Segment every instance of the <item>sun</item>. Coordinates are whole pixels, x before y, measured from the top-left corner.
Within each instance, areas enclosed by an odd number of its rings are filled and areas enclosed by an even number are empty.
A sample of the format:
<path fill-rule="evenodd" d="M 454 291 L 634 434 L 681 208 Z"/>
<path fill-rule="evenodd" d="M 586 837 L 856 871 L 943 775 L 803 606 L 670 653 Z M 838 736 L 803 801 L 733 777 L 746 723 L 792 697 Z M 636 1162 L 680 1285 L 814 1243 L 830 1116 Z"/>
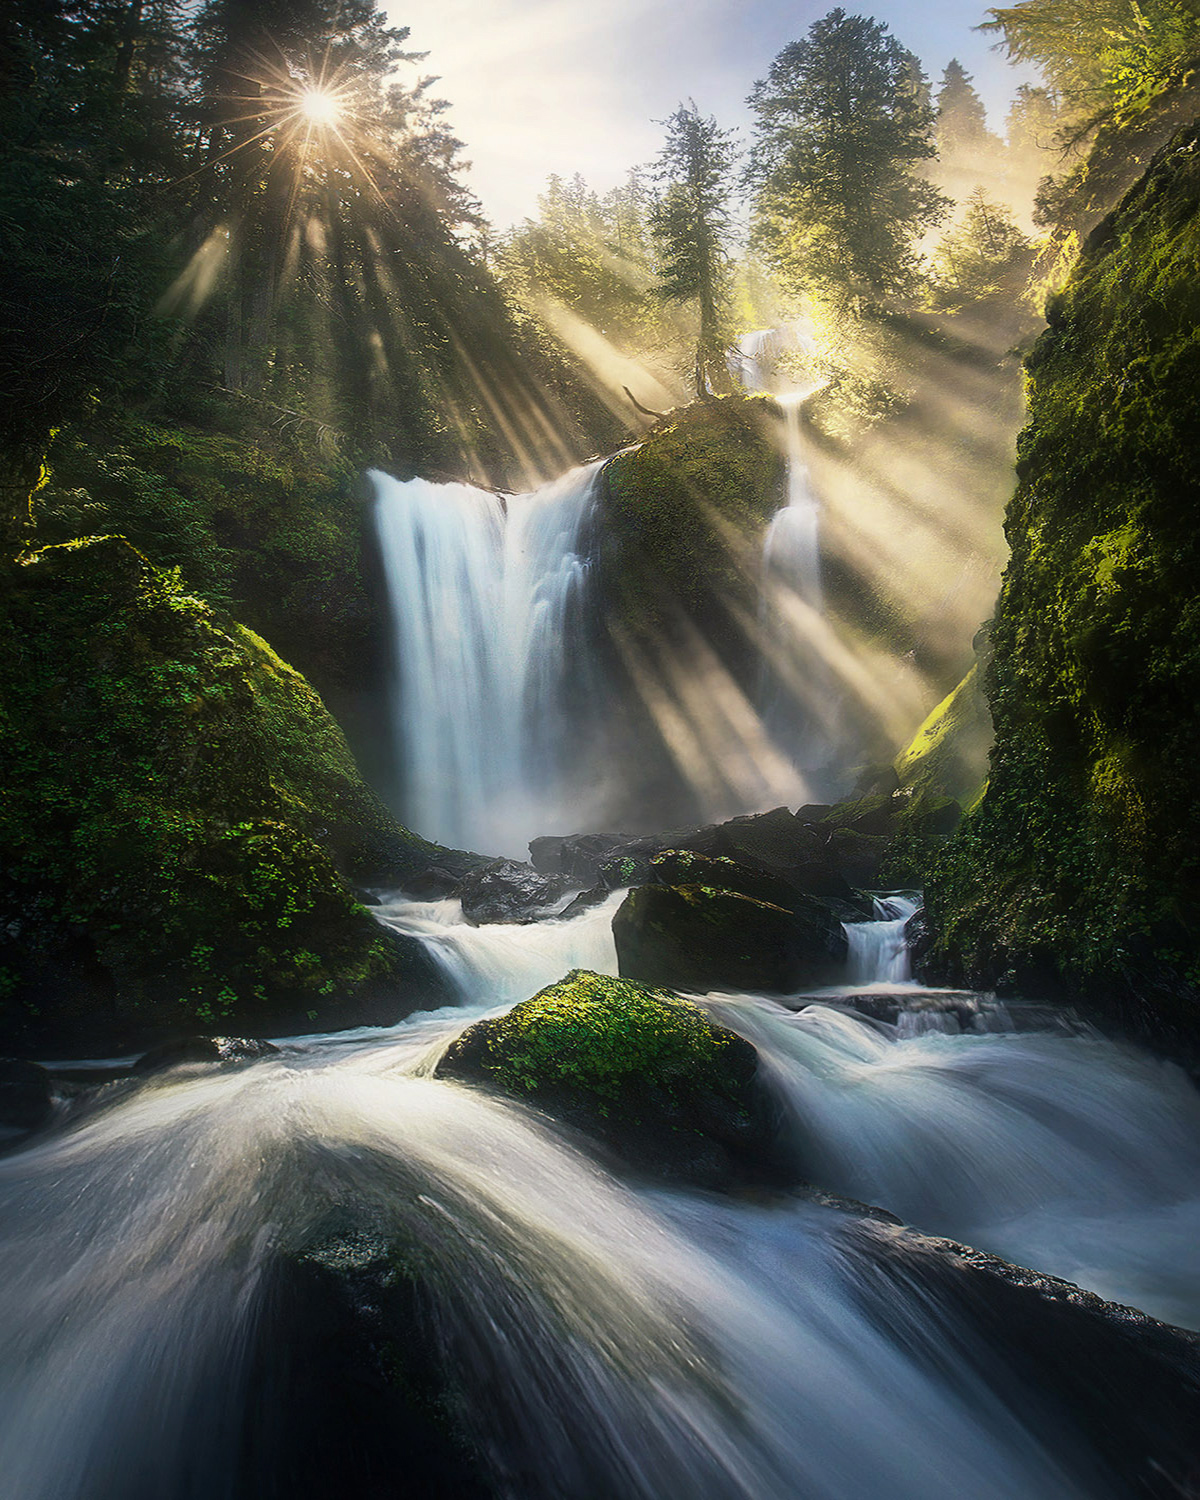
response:
<path fill-rule="evenodd" d="M 334 93 L 318 88 L 310 88 L 303 92 L 299 100 L 299 109 L 303 116 L 314 126 L 332 127 L 337 124 L 343 113 L 343 105 Z"/>

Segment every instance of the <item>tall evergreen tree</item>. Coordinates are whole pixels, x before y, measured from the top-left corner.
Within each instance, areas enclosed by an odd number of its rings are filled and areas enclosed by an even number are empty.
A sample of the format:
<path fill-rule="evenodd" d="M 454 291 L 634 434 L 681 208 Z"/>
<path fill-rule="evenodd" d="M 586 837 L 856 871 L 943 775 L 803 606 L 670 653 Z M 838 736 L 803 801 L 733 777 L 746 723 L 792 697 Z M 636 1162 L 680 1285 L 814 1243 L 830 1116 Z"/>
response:
<path fill-rule="evenodd" d="M 877 21 L 848 15 L 838 7 L 811 27 L 806 39 L 790 44 L 775 59 L 766 79 L 756 84 L 749 101 L 758 118 L 749 174 L 756 191 L 754 238 L 783 277 L 798 289 L 820 291 L 840 302 L 858 298 L 874 301 L 915 291 L 921 266 L 913 242 L 947 212 L 947 200 L 921 175 L 920 165 L 934 156 L 934 116 L 916 59 Z"/>
<path fill-rule="evenodd" d="M 938 152 L 942 157 L 971 154 L 985 150 L 995 142 L 987 128 L 985 107 L 973 85 L 973 80 L 957 59 L 952 59 L 946 67 L 936 100 Z"/>
<path fill-rule="evenodd" d="M 730 379 L 726 363 L 725 318 L 729 293 L 727 241 L 730 228 L 729 206 L 738 156 L 732 132 L 721 130 L 713 117 L 703 118 L 693 104 L 681 105 L 667 121 L 667 137 L 657 161 L 656 178 L 666 189 L 651 213 L 651 229 L 659 251 L 662 295 L 676 302 L 694 303 L 699 314 L 694 373 L 698 396 L 729 388 Z"/>

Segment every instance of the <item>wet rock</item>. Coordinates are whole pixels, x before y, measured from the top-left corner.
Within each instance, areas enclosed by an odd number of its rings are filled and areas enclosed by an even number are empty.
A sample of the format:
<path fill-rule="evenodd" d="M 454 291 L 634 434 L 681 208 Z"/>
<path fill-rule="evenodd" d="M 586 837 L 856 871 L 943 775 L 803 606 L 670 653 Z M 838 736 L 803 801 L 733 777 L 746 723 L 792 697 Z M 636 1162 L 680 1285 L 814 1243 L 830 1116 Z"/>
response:
<path fill-rule="evenodd" d="M 499 1494 L 455 1418 L 452 1380 L 434 1319 L 432 1290 L 407 1269 L 396 1241 L 381 1234 L 350 1226 L 319 1231 L 305 1249 L 278 1257 L 267 1273 L 249 1365 L 235 1500 L 323 1500 L 350 1495 L 376 1500 L 411 1494 L 434 1500 L 490 1500 Z"/>
<path fill-rule="evenodd" d="M 485 1019 L 470 1027 L 452 1044 L 438 1067 L 438 1076 L 498 1087 L 597 1139 L 639 1170 L 672 1180 L 723 1189 L 744 1182 L 783 1181 L 788 1174 L 777 1148 L 778 1120 L 775 1105 L 758 1078 L 758 1056 L 752 1044 L 710 1021 L 699 1007 L 668 991 L 577 969 L 502 1017 Z"/>
<path fill-rule="evenodd" d="M 613 892 L 604 886 L 597 886 L 579 893 L 562 911 L 557 914 L 557 920 L 570 920 L 606 901 Z"/>
<path fill-rule="evenodd" d="M 861 1268 L 854 1282 L 871 1317 L 891 1339 L 912 1350 L 926 1350 L 935 1367 L 941 1355 L 942 1327 L 952 1326 L 963 1345 L 977 1350 L 981 1375 L 1045 1450 L 1084 1479 L 1083 1493 L 1118 1493 L 1170 1500 L 1200 1492 L 1200 1335 L 1161 1324 L 1134 1309 L 1111 1303 L 1068 1282 L 1025 1269 L 948 1240 L 927 1236 L 873 1219 L 849 1226 L 842 1237 L 846 1255 Z"/>
<path fill-rule="evenodd" d="M 404 893 L 415 900 L 437 900 L 455 893 L 463 877 L 440 865 L 433 865 L 406 878 L 404 885 Z"/>
<path fill-rule="evenodd" d="M 497 859 L 469 872 L 458 887 L 464 918 L 473 925 L 531 921 L 545 908 L 562 898 L 572 886 L 567 876 L 539 874 L 532 866 L 505 859 Z"/>
<path fill-rule="evenodd" d="M 0 1058 L 0 1127 L 24 1130 L 34 1129 L 46 1122 L 53 1110 L 53 1095 L 51 1074 L 36 1063 L 18 1059 Z"/>
<path fill-rule="evenodd" d="M 620 834 L 574 834 L 565 836 L 535 838 L 529 845 L 533 867 L 540 873 L 562 875 L 585 886 L 597 884 L 600 865 L 619 848 L 633 841 L 631 836 Z"/>
<path fill-rule="evenodd" d="M 280 1049 L 269 1041 L 251 1038 L 193 1035 L 166 1042 L 150 1050 L 134 1063 L 131 1072 L 136 1075 L 146 1076 L 184 1065 L 213 1063 L 227 1066 L 251 1063 L 280 1053 Z"/>
<path fill-rule="evenodd" d="M 834 981 L 845 958 L 845 936 L 830 908 L 817 899 L 797 893 L 787 909 L 731 891 L 696 885 L 674 887 L 650 885 L 633 889 L 614 917 L 613 926 L 621 975 L 651 984 L 673 983 L 681 988 L 699 990 L 756 990 L 783 993 Z"/>
<path fill-rule="evenodd" d="M 730 891 L 793 911 L 804 911 L 809 894 L 817 894 L 793 883 L 788 873 L 780 874 L 742 864 L 725 856 L 714 858 L 698 855 L 689 850 L 668 850 L 650 859 L 649 878 L 656 883 L 667 885 L 698 885 Z M 833 895 L 823 897 L 839 921 L 853 921 L 871 917 L 871 907 L 866 899 L 853 892 L 842 881 L 847 896 Z"/>

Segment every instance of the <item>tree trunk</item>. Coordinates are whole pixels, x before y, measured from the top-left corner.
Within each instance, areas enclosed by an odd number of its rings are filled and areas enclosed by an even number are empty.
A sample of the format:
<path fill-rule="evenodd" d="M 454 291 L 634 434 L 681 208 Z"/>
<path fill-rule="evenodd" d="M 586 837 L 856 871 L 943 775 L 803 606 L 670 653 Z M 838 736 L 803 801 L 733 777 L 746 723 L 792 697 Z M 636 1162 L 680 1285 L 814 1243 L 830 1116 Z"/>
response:
<path fill-rule="evenodd" d="M 32 526 L 33 497 L 44 479 L 43 457 L 41 448 L 19 447 L 0 453 L 0 551 L 5 562 L 12 560 L 27 542 Z"/>

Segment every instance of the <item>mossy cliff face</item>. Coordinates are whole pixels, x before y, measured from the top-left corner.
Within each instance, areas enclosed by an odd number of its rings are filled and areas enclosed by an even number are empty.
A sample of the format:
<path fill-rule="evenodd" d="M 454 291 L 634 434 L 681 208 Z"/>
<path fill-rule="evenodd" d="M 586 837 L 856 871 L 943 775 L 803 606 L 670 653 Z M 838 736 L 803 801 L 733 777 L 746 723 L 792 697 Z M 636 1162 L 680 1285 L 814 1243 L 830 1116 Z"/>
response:
<path fill-rule="evenodd" d="M 730 396 L 678 409 L 651 430 L 637 447 L 615 457 L 604 470 L 602 571 L 611 609 L 620 625 L 635 632 L 671 628 L 681 611 L 711 631 L 724 628 L 720 613 L 729 601 L 751 602 L 758 587 L 757 570 L 764 528 L 783 500 L 782 432 L 778 408 L 771 398 Z"/>
<path fill-rule="evenodd" d="M 419 954 L 383 930 L 352 896 L 345 879 L 391 878 L 427 861 L 430 849 L 397 827 L 361 782 L 342 735 L 311 688 L 252 632 L 215 614 L 122 539 L 110 536 L 45 549 L 6 571 L 7 598 L 0 610 L 0 719 L 3 731 L 3 791 L 0 812 L 0 1047 L 122 1045 L 180 1029 L 282 1030 L 395 1019 L 420 1002 L 434 979 Z"/>
<path fill-rule="evenodd" d="M 374 739 L 368 701 L 384 671 L 381 617 L 375 596 L 365 490 L 356 466 L 308 438 L 310 428 L 295 426 L 287 433 L 246 423 L 213 402 L 207 427 L 124 416 L 59 433 L 48 455 L 48 479 L 33 503 L 35 545 L 61 544 L 85 535 L 123 535 L 157 567 L 180 567 L 187 589 L 257 631 L 314 683 L 359 745 Z"/>
<path fill-rule="evenodd" d="M 1115 1003 L 1128 1019 L 1200 1030 L 1200 800 L 1197 795 L 1196 746 L 1200 739 L 1200 339 L 1200 133 L 1193 127 L 1177 136 L 1115 213 L 1093 234 L 1029 361 L 1030 420 L 1019 442 L 1018 486 L 1005 526 L 1012 550 L 993 630 L 993 656 L 987 687 L 996 733 L 988 790 L 929 886 L 943 969 L 982 983 L 1006 977 L 1019 986 L 1063 984 L 1076 999 Z"/>

